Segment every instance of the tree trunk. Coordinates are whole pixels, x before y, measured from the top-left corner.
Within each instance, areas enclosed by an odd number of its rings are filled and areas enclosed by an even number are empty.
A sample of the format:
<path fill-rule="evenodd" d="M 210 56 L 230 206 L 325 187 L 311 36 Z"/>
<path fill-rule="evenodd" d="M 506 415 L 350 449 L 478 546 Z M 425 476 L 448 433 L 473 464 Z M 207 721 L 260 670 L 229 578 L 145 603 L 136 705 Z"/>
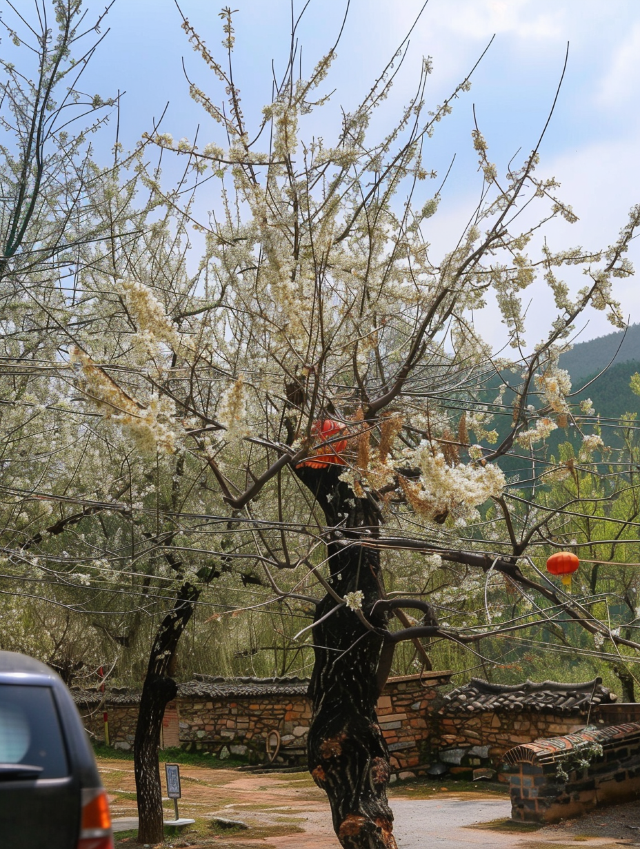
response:
<path fill-rule="evenodd" d="M 163 718 L 166 705 L 175 697 L 177 690 L 175 682 L 170 678 L 150 672 L 145 679 L 140 704 L 134 747 L 134 764 L 139 821 L 138 842 L 144 844 L 156 844 L 164 841 L 162 797 L 162 789 L 158 759 L 158 753 Z"/>
<path fill-rule="evenodd" d="M 317 621 L 339 605 L 328 593 L 318 607 L 313 631 L 315 662 L 310 689 L 312 718 L 308 741 L 309 767 L 314 780 L 328 794 L 335 831 L 344 849 L 397 849 L 392 830 L 393 816 L 386 797 L 386 788 L 390 773 L 388 749 L 377 720 L 376 704 L 390 666 L 391 653 L 380 634 L 366 629 L 353 609 L 343 605 L 324 622 Z M 329 526 L 342 525 L 344 538 L 329 543 L 330 585 L 340 597 L 359 590 L 363 594 L 362 611 L 377 628 L 386 625 L 386 615 L 371 613 L 372 606 L 382 597 L 379 552 L 356 544 L 347 544 L 350 528 L 366 528 L 372 534 L 377 533 L 379 514 L 375 506 L 364 499 L 354 498 L 353 493 L 339 478 L 343 468 L 333 466 L 316 472 L 305 468 L 298 470 L 299 478 L 312 490 L 324 512 Z"/>
<path fill-rule="evenodd" d="M 155 844 L 164 841 L 162 798 L 162 791 L 158 759 L 158 752 L 165 707 L 176 695 L 177 689 L 175 681 L 169 676 L 168 671 L 180 638 L 190 619 L 200 591 L 188 582 L 179 589 L 174 607 L 164 618 L 157 633 L 150 656 L 147 673 L 143 686 L 134 744 L 134 764 L 139 820 L 138 843 Z"/>
<path fill-rule="evenodd" d="M 622 686 L 622 701 L 626 703 L 635 703 L 635 693 L 634 678 L 626 667 L 620 664 L 613 664 L 613 671 L 618 678 Z"/>

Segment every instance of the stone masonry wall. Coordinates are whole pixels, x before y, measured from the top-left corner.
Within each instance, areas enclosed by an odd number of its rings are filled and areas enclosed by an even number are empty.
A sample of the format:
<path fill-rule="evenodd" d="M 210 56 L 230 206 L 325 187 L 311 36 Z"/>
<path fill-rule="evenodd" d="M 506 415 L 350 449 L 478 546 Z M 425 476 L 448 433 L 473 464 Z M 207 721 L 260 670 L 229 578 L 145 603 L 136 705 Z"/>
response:
<path fill-rule="evenodd" d="M 133 749 L 133 744 L 138 714 L 138 705 L 118 705 L 105 705 L 108 715 L 109 737 L 110 745 L 126 750 Z M 105 732 L 103 716 L 103 709 L 89 709 L 79 704 L 79 708 L 85 727 L 94 741 L 101 743 L 105 743 Z"/>
<path fill-rule="evenodd" d="M 472 779 L 477 770 L 500 770 L 504 754 L 516 746 L 539 739 L 563 736 L 585 727 L 586 715 L 555 710 L 473 710 L 463 713 L 449 714 L 440 688 L 450 681 L 450 672 L 429 672 L 424 674 L 389 679 L 377 705 L 378 721 L 389 747 L 392 774 L 406 779 L 419 774 L 438 761 L 444 763 L 452 777 Z M 200 695 L 182 695 L 167 707 L 163 730 L 163 747 L 175 746 L 209 752 L 223 758 L 233 756 L 246 758 L 253 763 L 264 763 L 278 745 L 276 763 L 284 766 L 304 763 L 311 710 L 304 683 L 293 689 L 295 695 L 262 691 L 259 682 L 251 686 L 253 694 L 214 696 L 202 694 L 203 683 L 198 684 Z M 135 693 L 121 694 L 114 697 L 127 703 L 107 703 L 111 746 L 127 750 L 132 749 L 138 712 Z M 86 726 L 96 741 L 104 741 L 103 710 L 80 706 Z M 606 722 L 595 710 L 590 722 Z"/>
<path fill-rule="evenodd" d="M 200 699 L 180 699 L 177 703 L 179 719 L 179 737 L 181 746 L 212 752 L 223 758 L 229 754 L 248 758 L 253 762 L 266 761 L 267 735 L 276 730 L 280 737 L 280 751 L 277 761 L 282 762 L 296 761 L 304 756 L 311 711 L 310 701 L 304 696 L 283 697 L 276 695 L 263 695 L 219 701 Z"/>
<path fill-rule="evenodd" d="M 183 748 L 210 752 L 225 758 L 231 755 L 245 757 L 255 764 L 267 761 L 267 739 L 274 730 L 278 732 L 280 744 L 276 762 L 285 765 L 305 762 L 307 737 L 311 715 L 311 704 L 306 696 L 284 696 L 276 693 L 219 699 L 203 697 L 181 697 L 169 705 L 165 718 L 164 737 L 173 741 L 176 737 Z M 432 672 L 389 679 L 377 706 L 378 720 L 390 750 L 392 773 L 401 774 L 429 764 L 429 718 L 436 700 L 437 688 L 447 683 L 451 674 L 447 672 Z M 137 717 L 137 705 L 107 704 L 111 746 L 126 750 L 132 749 Z M 79 705 L 86 727 L 97 741 L 104 742 L 102 711 L 92 711 Z M 269 743 L 272 751 L 276 740 Z"/>
<path fill-rule="evenodd" d="M 462 778 L 473 778 L 473 770 L 485 768 L 499 769 L 505 753 L 517 745 L 545 737 L 552 737 L 568 734 L 584 727 L 585 719 L 579 715 L 557 715 L 539 712 L 501 712 L 486 711 L 471 713 L 469 717 L 440 715 L 432 717 L 431 749 L 434 757 L 447 764 L 451 773 Z"/>
<path fill-rule="evenodd" d="M 390 751 L 390 762 L 392 774 L 404 778 L 414 777 L 416 768 L 430 765 L 429 755 L 431 750 L 430 737 L 430 719 L 437 701 L 438 687 L 448 683 L 450 676 L 450 672 L 427 672 L 420 675 L 405 676 L 389 679 L 377 704 L 378 721 Z"/>

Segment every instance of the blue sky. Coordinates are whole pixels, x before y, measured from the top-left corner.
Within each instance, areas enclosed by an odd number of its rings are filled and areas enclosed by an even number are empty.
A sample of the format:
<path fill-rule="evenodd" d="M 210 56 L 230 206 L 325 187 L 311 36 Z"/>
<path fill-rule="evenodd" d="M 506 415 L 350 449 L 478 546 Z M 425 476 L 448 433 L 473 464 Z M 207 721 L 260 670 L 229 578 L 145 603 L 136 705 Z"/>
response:
<path fill-rule="evenodd" d="M 558 247 L 576 244 L 604 246 L 615 238 L 631 205 L 640 201 L 640 2 L 633 0 L 430 0 L 411 38 L 409 54 L 390 97 L 373 126 L 374 133 L 390 129 L 399 107 L 412 94 L 423 54 L 433 56 L 434 71 L 427 88 L 427 100 L 436 105 L 462 79 L 495 33 L 494 43 L 473 78 L 473 85 L 430 143 L 426 164 L 443 174 L 455 151 L 456 163 L 428 237 L 437 256 L 453 244 L 477 197 L 479 178 L 470 140 L 473 104 L 494 161 L 502 167 L 520 147 L 525 156 L 535 144 L 550 107 L 562 68 L 566 46 L 570 42 L 569 66 L 554 118 L 541 149 L 540 174 L 555 176 L 562 184 L 561 194 L 581 218 L 577 225 L 559 225 L 550 232 Z M 217 128 L 190 99 L 181 64 L 183 57 L 190 74 L 207 90 L 223 95 L 214 76 L 203 67 L 180 28 L 180 17 L 173 0 L 117 0 L 107 20 L 110 31 L 92 65 L 84 86 L 105 96 L 126 90 L 121 117 L 121 139 L 130 147 L 170 103 L 162 128 L 176 137 L 192 138 L 199 123 L 201 141 L 222 141 Z M 313 129 L 330 139 L 337 125 L 340 104 L 348 109 L 367 91 L 368 85 L 398 46 L 422 5 L 422 0 L 353 0 L 328 89 L 336 89 L 331 105 Z M 242 107 L 251 124 L 257 124 L 262 106 L 270 100 L 272 61 L 281 70 L 288 51 L 291 12 L 289 0 L 235 0 L 236 79 L 242 91 Z M 299 30 L 304 75 L 333 42 L 344 14 L 344 1 L 313 0 Z M 181 0 L 182 9 L 212 49 L 222 55 L 219 5 L 208 0 Z M 624 311 L 633 322 L 640 321 L 640 285 L 634 279 L 617 287 Z M 542 290 L 531 294 L 532 345 L 541 337 L 549 301 Z M 601 313 L 592 313 L 581 340 L 606 333 L 612 329 Z M 489 334 L 500 329 L 499 318 L 491 307 L 482 320 Z M 84 0 L 93 14 L 103 10 L 105 1 Z M 632 258 L 640 270 L 640 249 L 634 247 Z"/>

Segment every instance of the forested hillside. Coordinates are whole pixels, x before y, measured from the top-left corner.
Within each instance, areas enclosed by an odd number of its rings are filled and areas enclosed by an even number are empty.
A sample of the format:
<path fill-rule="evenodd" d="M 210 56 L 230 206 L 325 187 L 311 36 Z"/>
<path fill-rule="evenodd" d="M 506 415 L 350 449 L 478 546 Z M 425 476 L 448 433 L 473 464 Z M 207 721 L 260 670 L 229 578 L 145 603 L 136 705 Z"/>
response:
<path fill-rule="evenodd" d="M 572 386 L 571 401 L 576 405 L 590 398 L 595 420 L 600 425 L 605 443 L 614 447 L 621 447 L 621 436 L 617 429 L 621 416 L 635 413 L 640 419 L 640 397 L 633 392 L 630 385 L 632 375 L 640 371 L 640 324 L 630 329 L 618 356 L 638 351 L 637 358 L 620 361 L 617 356 L 613 364 L 607 367 L 619 344 L 623 334 L 617 333 L 582 343 L 560 359 L 561 366 L 569 370 Z M 577 454 L 583 437 L 569 419 L 566 427 L 560 427 L 548 436 L 547 441 L 551 455 L 558 457 L 560 444 L 571 441 Z M 522 453 L 501 459 L 501 468 L 510 475 L 518 475 L 522 481 L 531 477 L 530 464 Z M 496 418 L 496 427 L 501 439 L 508 432 L 509 422 L 506 417 Z M 508 391 L 504 398 L 511 397 Z"/>
<path fill-rule="evenodd" d="M 589 381 L 598 375 L 598 371 L 581 380 L 571 379 L 575 390 L 581 385 L 586 386 L 575 396 L 578 401 L 591 398 L 596 413 L 603 418 L 618 418 L 626 413 L 640 413 L 640 397 L 633 393 L 630 387 L 631 376 L 635 373 L 640 371 L 640 360 L 631 360 L 626 362 L 614 363 L 604 374 L 589 385 Z"/>
<path fill-rule="evenodd" d="M 560 367 L 569 370 L 575 389 L 587 378 L 596 374 L 608 365 L 615 358 L 615 364 L 621 364 L 629 361 L 640 362 L 640 324 L 633 324 L 625 331 L 619 331 L 584 342 L 576 343 L 572 350 L 561 356 L 559 361 Z"/>

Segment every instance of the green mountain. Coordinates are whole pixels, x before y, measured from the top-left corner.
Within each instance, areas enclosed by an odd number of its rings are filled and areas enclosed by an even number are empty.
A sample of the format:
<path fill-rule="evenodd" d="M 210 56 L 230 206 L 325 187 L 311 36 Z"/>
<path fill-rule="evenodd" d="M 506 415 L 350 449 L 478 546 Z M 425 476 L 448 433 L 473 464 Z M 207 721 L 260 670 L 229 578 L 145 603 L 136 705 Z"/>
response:
<path fill-rule="evenodd" d="M 573 394 L 569 401 L 573 404 L 590 398 L 601 425 L 605 442 L 614 447 L 622 447 L 621 439 L 614 429 L 620 417 L 626 413 L 636 413 L 640 421 L 640 397 L 631 392 L 630 381 L 633 374 L 640 371 L 640 323 L 629 328 L 626 334 L 619 332 L 578 344 L 569 352 L 560 358 L 560 367 L 565 368 L 571 376 Z M 569 441 L 574 443 L 576 453 L 582 441 L 580 433 L 573 427 L 555 430 L 547 440 L 551 455 L 559 456 L 559 444 Z M 523 457 L 508 456 L 500 460 L 500 466 L 507 475 L 517 475 L 523 482 L 531 478 L 531 464 Z M 501 439 L 506 435 L 510 426 L 510 420 L 506 416 L 494 423 Z M 504 399 L 507 404 L 512 400 L 507 392 Z M 587 433 L 593 429 L 587 425 Z"/>
<path fill-rule="evenodd" d="M 579 387 L 588 377 L 596 374 L 607 366 L 613 360 L 618 365 L 629 361 L 640 362 L 640 324 L 633 324 L 625 331 L 616 332 L 584 342 L 575 344 L 573 349 L 560 357 L 559 365 L 570 373 L 575 388 Z"/>
<path fill-rule="evenodd" d="M 595 380 L 591 385 L 587 385 L 592 378 L 596 378 L 598 371 L 592 372 L 591 376 L 578 379 L 570 372 L 574 389 L 584 386 L 575 397 L 578 402 L 590 397 L 596 412 L 603 419 L 617 419 L 625 413 L 637 413 L 640 419 L 640 396 L 634 394 L 630 388 L 630 381 L 633 374 L 640 371 L 640 357 L 637 361 L 631 360 L 623 362 L 616 362 L 608 368 L 606 372 Z"/>
<path fill-rule="evenodd" d="M 640 370 L 640 323 L 629 327 L 627 331 L 620 331 L 575 345 L 571 351 L 561 356 L 559 365 L 568 371 L 571 377 L 573 391 L 578 393 L 570 400 L 577 402 L 591 397 L 596 414 L 600 416 L 604 426 L 608 420 L 616 420 L 626 413 L 637 413 L 640 419 L 640 398 L 631 391 L 630 384 L 631 376 Z"/>

